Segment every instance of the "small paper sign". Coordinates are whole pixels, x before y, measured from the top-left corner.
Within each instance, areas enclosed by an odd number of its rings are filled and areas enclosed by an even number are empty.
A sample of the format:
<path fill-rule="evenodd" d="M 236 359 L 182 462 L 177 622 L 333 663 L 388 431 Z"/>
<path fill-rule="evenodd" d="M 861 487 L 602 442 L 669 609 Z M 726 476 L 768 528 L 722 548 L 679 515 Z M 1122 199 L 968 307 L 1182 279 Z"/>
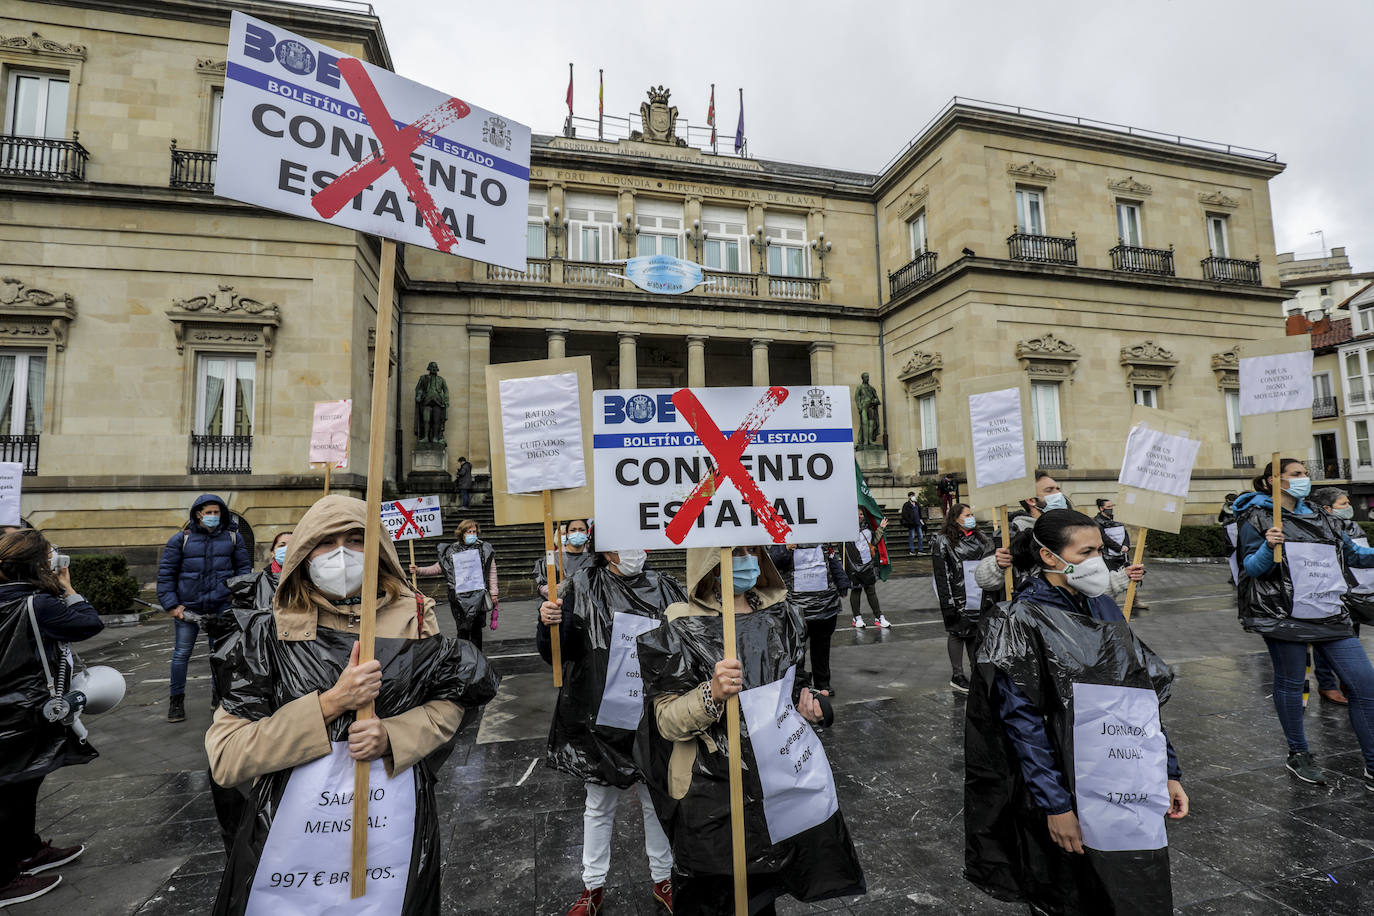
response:
<path fill-rule="evenodd" d="M 1020 390 L 1014 388 L 969 395 L 969 406 L 973 447 L 974 479 L 973 488 L 983 488 L 1027 477 Z"/>
<path fill-rule="evenodd" d="M 1126 441 L 1125 452 L 1119 476 L 1120 484 L 1186 498 L 1189 490 L 1191 475 L 1201 443 L 1200 440 L 1166 433 L 1161 430 L 1139 425 L 1132 428 Z"/>
<path fill-rule="evenodd" d="M 1264 356 L 1243 357 L 1239 360 L 1240 412 L 1243 417 L 1289 410 L 1310 410 L 1313 402 L 1313 352 L 1308 350 Z"/>
<path fill-rule="evenodd" d="M 385 529 L 394 542 L 439 536 L 443 534 L 442 514 L 440 509 L 439 498 L 435 495 L 383 502 L 381 506 L 381 518 Z"/>
<path fill-rule="evenodd" d="M 16 462 L 0 462 L 0 525 L 19 526 L 21 522 L 21 501 L 23 464 Z"/>
<path fill-rule="evenodd" d="M 312 466 L 328 464 L 341 469 L 347 467 L 350 423 L 351 419 L 351 399 L 335 401 L 315 402 L 309 450 L 309 462 Z"/>
<path fill-rule="evenodd" d="M 578 377 L 574 372 L 551 375 L 500 380 L 499 391 L 506 466 L 506 489 L 513 493 L 527 493 L 585 486 L 586 478 Z"/>

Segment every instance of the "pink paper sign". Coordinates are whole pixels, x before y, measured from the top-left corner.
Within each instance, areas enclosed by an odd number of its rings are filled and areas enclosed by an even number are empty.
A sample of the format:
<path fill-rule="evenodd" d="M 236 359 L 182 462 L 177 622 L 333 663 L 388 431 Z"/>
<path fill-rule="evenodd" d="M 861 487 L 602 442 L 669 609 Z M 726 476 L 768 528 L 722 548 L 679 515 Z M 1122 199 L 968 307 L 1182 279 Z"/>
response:
<path fill-rule="evenodd" d="M 349 433 L 351 414 L 351 399 L 337 401 L 315 402 L 309 449 L 309 461 L 311 465 L 331 464 L 336 468 L 347 468 Z"/>

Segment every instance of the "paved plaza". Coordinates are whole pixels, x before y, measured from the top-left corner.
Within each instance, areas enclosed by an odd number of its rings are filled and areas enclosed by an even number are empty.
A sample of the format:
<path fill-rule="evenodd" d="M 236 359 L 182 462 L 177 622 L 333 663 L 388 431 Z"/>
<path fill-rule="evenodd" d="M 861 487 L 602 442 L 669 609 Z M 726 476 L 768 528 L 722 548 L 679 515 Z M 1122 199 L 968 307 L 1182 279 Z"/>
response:
<path fill-rule="evenodd" d="M 1374 912 L 1374 797 L 1358 783 L 1361 760 L 1344 710 L 1313 701 L 1306 725 L 1313 751 L 1335 776 L 1325 788 L 1298 784 L 1283 771 L 1285 748 L 1269 697 L 1271 672 L 1260 639 L 1240 631 L 1224 565 L 1154 564 L 1145 592 L 1152 606 L 1133 621 L 1142 638 L 1176 668 L 1177 682 L 1163 719 L 1182 761 L 1193 813 L 1169 829 L 1175 902 L 1182 914 L 1350 914 Z M 823 735 L 844 810 L 868 879 L 868 895 L 811 906 L 780 900 L 780 913 L 897 914 L 1007 914 L 1026 911 L 985 897 L 962 879 L 962 700 L 949 690 L 944 634 L 928 576 L 884 582 L 879 591 L 892 631 L 852 631 L 844 614 L 835 642 L 836 723 Z M 87 662 L 113 664 L 128 675 L 131 692 L 118 711 L 91 720 L 92 739 L 102 756 L 90 765 L 61 770 L 46 780 L 39 808 L 40 833 L 63 844 L 85 842 L 89 848 L 56 891 L 15 913 L 96 916 L 205 913 L 210 909 L 224 859 L 207 785 L 202 735 L 210 719 L 208 670 L 202 650 L 192 664 L 186 724 L 164 722 L 172 628 L 164 621 L 103 633 L 83 649 Z M 580 889 L 582 785 L 543 766 L 542 757 L 554 696 L 547 669 L 533 651 L 533 603 L 506 604 L 486 650 L 504 676 L 498 698 L 464 732 L 438 779 L 443 834 L 445 914 L 562 914 Z M 627 798 L 619 815 L 606 914 L 654 913 L 637 803 Z"/>

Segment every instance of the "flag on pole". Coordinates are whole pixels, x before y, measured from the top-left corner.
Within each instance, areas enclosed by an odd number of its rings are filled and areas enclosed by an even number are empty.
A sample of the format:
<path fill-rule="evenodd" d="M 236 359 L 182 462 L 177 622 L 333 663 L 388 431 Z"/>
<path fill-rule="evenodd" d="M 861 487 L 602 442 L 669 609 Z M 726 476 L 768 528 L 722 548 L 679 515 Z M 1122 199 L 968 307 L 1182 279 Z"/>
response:
<path fill-rule="evenodd" d="M 599 83 L 598 126 L 598 139 L 604 139 L 603 132 L 604 110 L 604 70 L 599 69 Z"/>
<path fill-rule="evenodd" d="M 877 527 L 884 517 L 883 509 L 874 499 L 856 459 L 855 464 L 857 499 L 858 507 L 864 514 L 867 522 L 874 533 L 873 551 L 877 564 L 877 576 L 885 582 L 890 575 L 891 565 L 884 534 Z"/>
<path fill-rule="evenodd" d="M 711 127 L 710 141 L 713 152 L 715 152 L 717 144 L 716 117 L 714 98 L 714 84 L 711 84 L 711 90 L 707 118 L 707 124 Z"/>
<path fill-rule="evenodd" d="M 565 135 L 571 136 L 572 132 L 573 102 L 573 65 L 571 61 L 569 64 L 569 81 L 566 94 L 566 103 L 568 110 L 568 114 L 565 123 Z"/>
<path fill-rule="evenodd" d="M 737 154 L 741 154 L 745 144 L 744 125 L 744 119 L 742 87 L 739 90 L 739 102 L 740 102 L 738 123 L 734 143 L 734 149 Z"/>

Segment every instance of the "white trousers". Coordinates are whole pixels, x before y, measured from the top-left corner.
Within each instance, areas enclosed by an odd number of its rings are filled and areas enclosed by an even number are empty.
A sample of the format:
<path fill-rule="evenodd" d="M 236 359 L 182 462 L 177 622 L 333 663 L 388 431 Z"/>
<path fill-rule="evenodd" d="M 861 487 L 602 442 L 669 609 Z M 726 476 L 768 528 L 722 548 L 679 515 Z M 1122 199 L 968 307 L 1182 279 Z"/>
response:
<path fill-rule="evenodd" d="M 656 883 L 670 878 L 673 859 L 669 842 L 656 816 L 646 784 L 638 783 L 632 788 L 623 790 L 613 787 L 587 783 L 584 816 L 583 879 L 586 889 L 604 887 L 609 870 L 611 857 L 611 845 L 617 808 L 622 795 L 628 793 L 637 794 L 643 815 L 646 853 L 648 857 L 652 879 Z"/>

